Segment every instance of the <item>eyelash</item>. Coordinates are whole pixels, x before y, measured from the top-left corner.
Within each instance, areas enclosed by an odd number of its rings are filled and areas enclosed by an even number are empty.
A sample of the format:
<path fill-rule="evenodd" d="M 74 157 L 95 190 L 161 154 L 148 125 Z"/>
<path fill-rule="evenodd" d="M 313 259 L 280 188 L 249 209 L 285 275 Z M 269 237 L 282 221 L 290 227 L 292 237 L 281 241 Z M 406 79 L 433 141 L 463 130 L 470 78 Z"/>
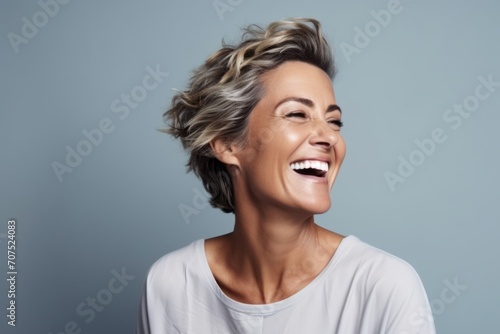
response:
<path fill-rule="evenodd" d="M 306 114 L 303 112 L 292 112 L 285 115 L 288 117 L 297 117 L 306 118 Z M 327 121 L 331 124 L 333 124 L 339 127 L 340 129 L 344 125 L 342 121 L 334 119 L 335 120 Z"/>

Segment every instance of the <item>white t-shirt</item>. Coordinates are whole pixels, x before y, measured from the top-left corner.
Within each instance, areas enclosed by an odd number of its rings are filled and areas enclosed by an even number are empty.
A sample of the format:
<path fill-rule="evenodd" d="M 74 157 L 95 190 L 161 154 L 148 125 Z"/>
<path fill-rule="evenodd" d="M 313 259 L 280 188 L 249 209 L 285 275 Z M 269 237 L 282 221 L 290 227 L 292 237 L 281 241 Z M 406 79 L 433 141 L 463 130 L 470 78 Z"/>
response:
<path fill-rule="evenodd" d="M 378 333 L 416 333 L 435 334 L 435 329 L 427 297 L 419 276 L 409 264 L 398 258 L 363 242 L 354 236 L 348 236 L 342 240 L 334 255 L 322 272 L 305 287 L 293 295 L 281 301 L 269 304 L 245 304 L 229 298 L 221 290 L 211 272 L 205 255 L 204 240 L 200 239 L 183 248 L 165 255 L 153 264 L 147 276 L 141 301 L 137 330 L 137 334 L 192 333 L 234 334 L 239 333 L 277 334 L 282 333 L 318 334 L 329 333 L 351 334 Z"/>

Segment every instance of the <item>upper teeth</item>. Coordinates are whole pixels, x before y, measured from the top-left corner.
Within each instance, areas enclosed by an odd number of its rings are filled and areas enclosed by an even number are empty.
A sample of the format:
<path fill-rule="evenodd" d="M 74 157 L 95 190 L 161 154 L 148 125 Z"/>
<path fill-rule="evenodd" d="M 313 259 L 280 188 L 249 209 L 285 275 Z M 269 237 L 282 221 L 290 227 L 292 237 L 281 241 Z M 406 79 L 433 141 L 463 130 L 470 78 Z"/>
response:
<path fill-rule="evenodd" d="M 292 169 L 306 169 L 311 168 L 321 170 L 325 172 L 329 171 L 328 170 L 328 164 L 329 163 L 320 161 L 312 160 L 306 160 L 302 161 L 293 163 L 290 165 Z"/>

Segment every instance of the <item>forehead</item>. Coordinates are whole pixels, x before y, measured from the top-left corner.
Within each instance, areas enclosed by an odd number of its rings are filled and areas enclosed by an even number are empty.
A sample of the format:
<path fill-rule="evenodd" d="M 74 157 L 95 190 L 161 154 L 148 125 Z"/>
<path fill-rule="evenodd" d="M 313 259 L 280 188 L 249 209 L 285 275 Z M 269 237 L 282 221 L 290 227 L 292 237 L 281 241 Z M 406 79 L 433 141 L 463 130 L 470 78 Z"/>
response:
<path fill-rule="evenodd" d="M 311 101 L 314 105 L 326 110 L 327 106 L 336 104 L 331 79 L 322 69 L 313 65 L 307 63 L 296 61 L 288 61 L 262 75 L 260 78 L 261 83 L 264 89 L 263 95 L 253 110 L 252 114 L 261 114 L 263 113 L 271 115 L 281 108 L 276 108 L 280 105 L 292 105 L 292 103 L 281 104 L 282 101 L 288 100 L 306 99 Z"/>
<path fill-rule="evenodd" d="M 302 62 L 285 62 L 276 68 L 265 73 L 260 79 L 264 89 L 263 95 L 250 114 L 248 126 L 249 133 L 267 131 L 273 132 L 277 131 L 288 124 L 282 120 L 281 114 L 290 108 L 294 108 L 299 104 L 301 108 L 308 108 L 313 109 L 319 114 L 324 114 L 332 105 L 336 105 L 334 93 L 330 77 L 321 69 L 313 65 Z M 300 100 L 309 100 L 311 104 L 296 102 Z"/>
<path fill-rule="evenodd" d="M 288 61 L 262 75 L 261 79 L 264 89 L 262 100 L 279 100 L 293 96 L 299 96 L 310 99 L 319 103 L 333 103 L 335 100 L 332 83 L 330 78 L 324 71 L 317 67 L 307 63 L 296 61 Z"/>

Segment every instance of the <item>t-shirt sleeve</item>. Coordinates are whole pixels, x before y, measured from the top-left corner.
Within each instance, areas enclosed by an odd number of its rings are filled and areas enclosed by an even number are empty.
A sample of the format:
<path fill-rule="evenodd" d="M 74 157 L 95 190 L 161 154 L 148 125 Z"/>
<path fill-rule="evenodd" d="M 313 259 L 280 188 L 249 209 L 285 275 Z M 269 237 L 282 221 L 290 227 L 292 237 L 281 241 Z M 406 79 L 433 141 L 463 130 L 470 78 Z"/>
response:
<path fill-rule="evenodd" d="M 190 258 L 193 247 L 178 250 L 174 252 L 167 254 L 156 261 L 150 268 L 145 279 L 140 300 L 136 328 L 136 334 L 177 333 L 181 333 L 173 324 L 171 318 L 174 309 L 177 307 L 175 301 L 182 300 L 185 289 L 182 284 L 185 280 L 183 273 L 184 266 L 183 261 L 184 258 Z"/>
<path fill-rule="evenodd" d="M 166 332 L 171 333 L 177 333 L 177 331 L 171 330 L 170 325 L 166 316 L 166 311 L 168 300 L 170 299 L 168 294 L 170 283 L 168 272 L 169 264 L 168 257 L 164 256 L 154 263 L 149 270 L 143 285 L 142 293 L 139 305 L 139 309 L 136 330 L 136 334 L 149 334 Z"/>
<path fill-rule="evenodd" d="M 414 269 L 407 263 L 399 259 L 394 259 L 385 266 L 386 272 L 376 284 L 373 291 L 378 305 L 383 311 L 383 328 L 381 332 L 389 334 L 435 334 L 435 328 L 431 310 L 426 293 L 420 278 Z"/>
<path fill-rule="evenodd" d="M 136 327 L 136 334 L 149 334 L 151 333 L 149 323 L 148 311 L 147 296 L 147 287 L 148 289 L 147 278 L 143 284 L 143 288 L 139 305 L 139 309 L 137 322 Z"/>

